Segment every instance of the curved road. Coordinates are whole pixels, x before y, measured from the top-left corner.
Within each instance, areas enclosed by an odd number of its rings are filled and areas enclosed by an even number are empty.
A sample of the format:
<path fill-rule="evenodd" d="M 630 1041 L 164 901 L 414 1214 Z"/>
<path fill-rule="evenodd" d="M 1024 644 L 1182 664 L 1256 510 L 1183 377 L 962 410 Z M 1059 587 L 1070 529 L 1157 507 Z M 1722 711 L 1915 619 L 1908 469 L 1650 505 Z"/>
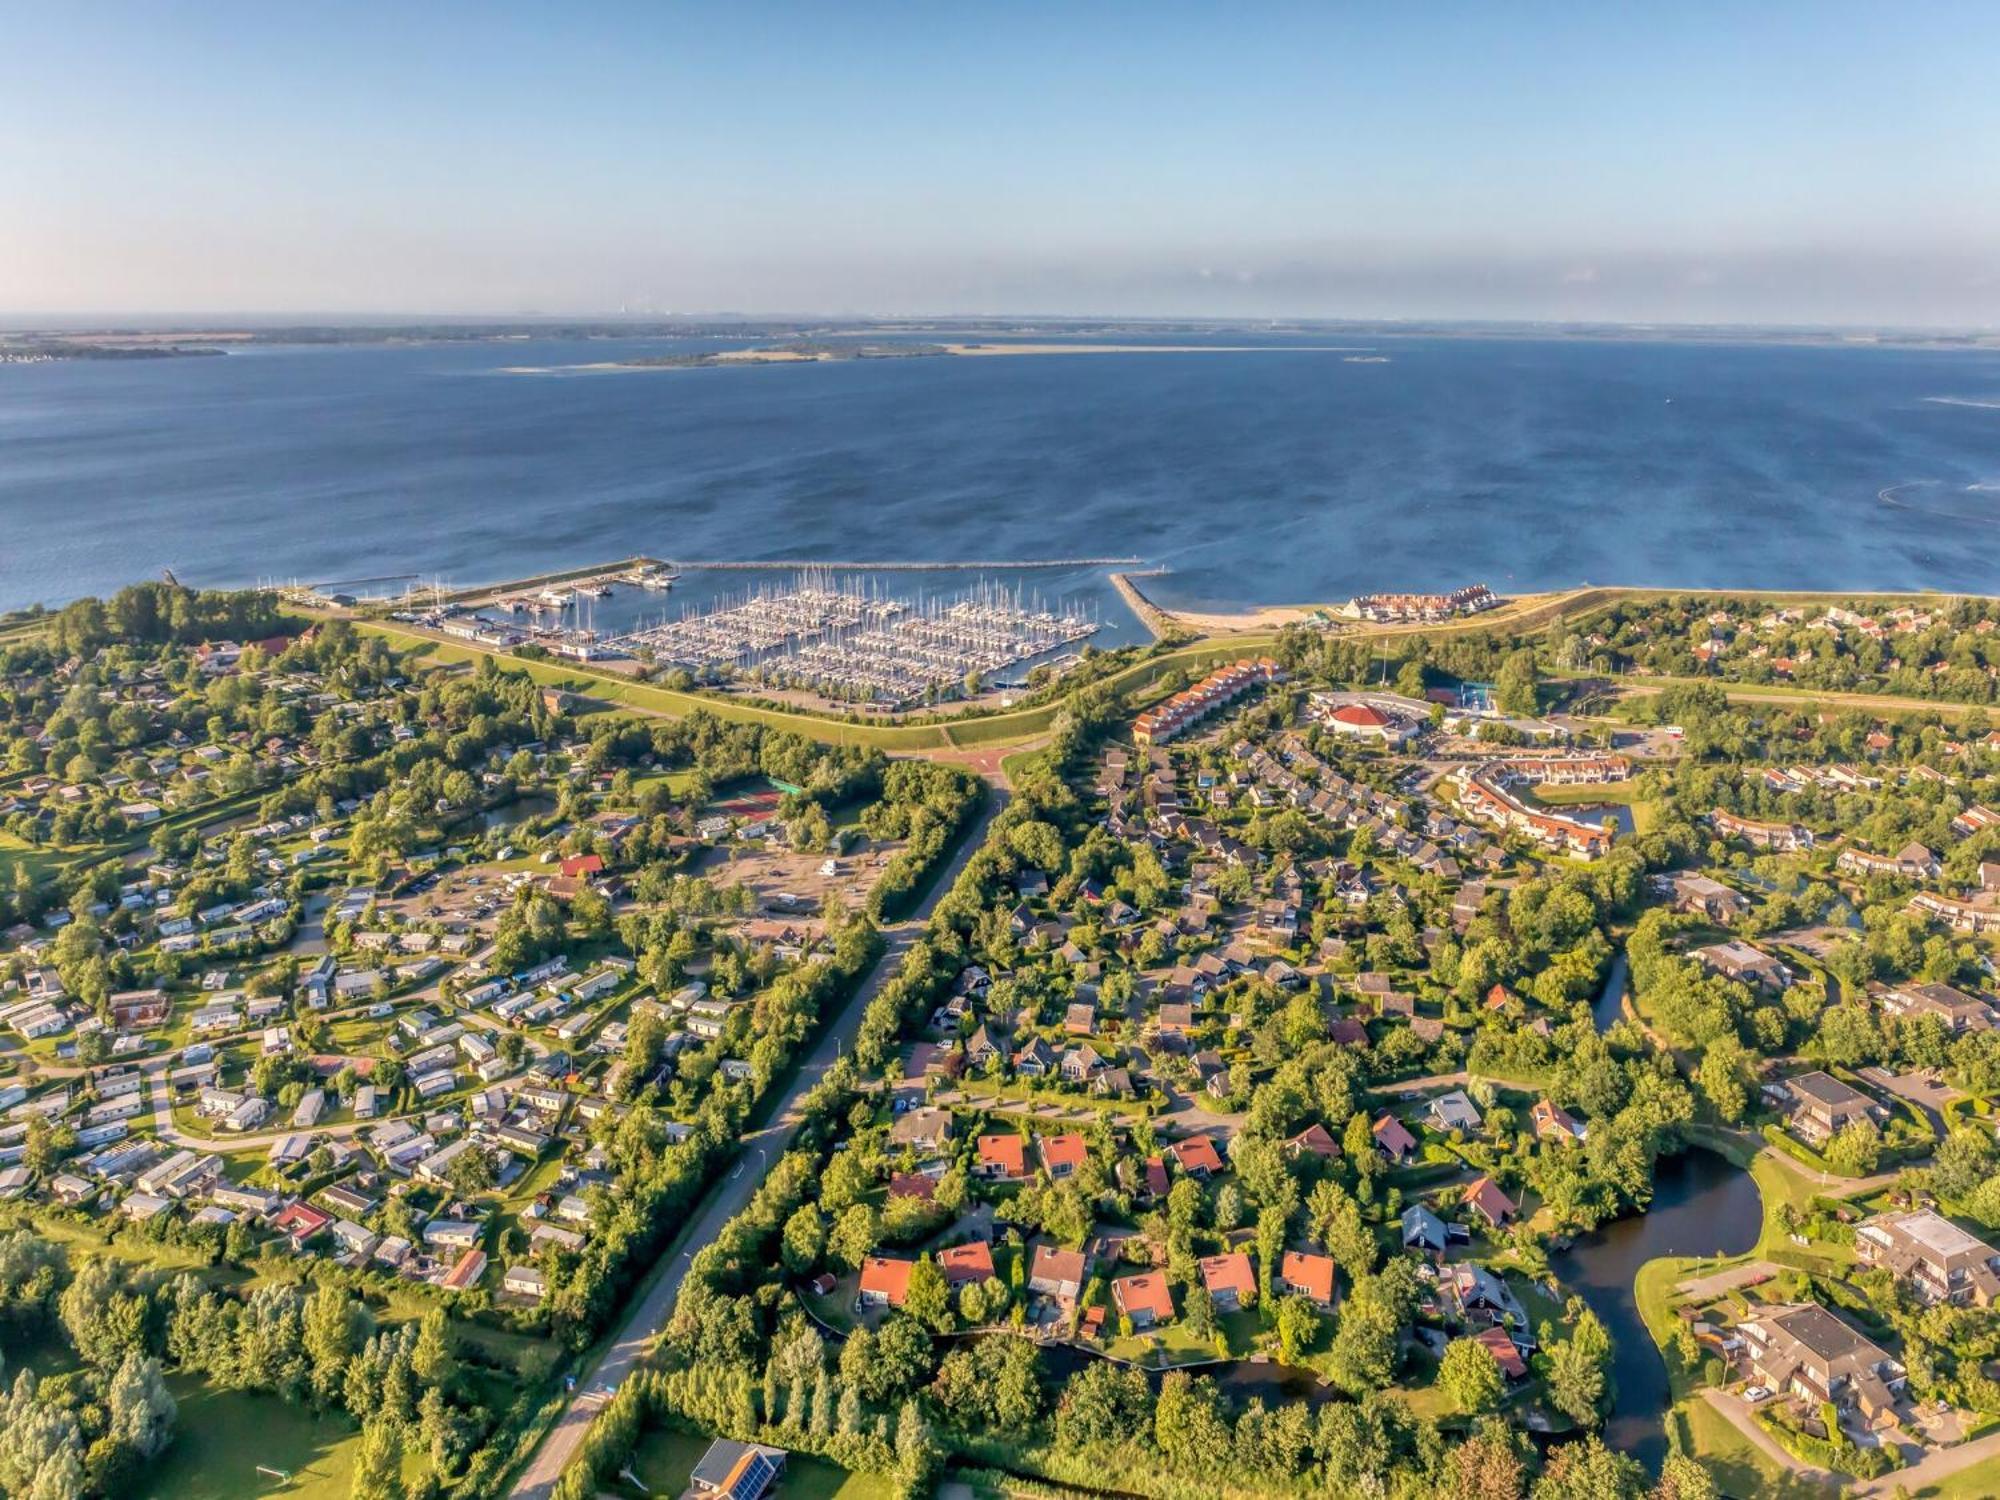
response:
<path fill-rule="evenodd" d="M 546 1500 L 573 1456 L 600 1404 L 599 1387 L 615 1388 L 644 1359 L 670 1315 L 693 1254 L 719 1237 L 726 1224 L 747 1206 L 772 1164 L 788 1149 L 799 1128 L 801 1103 L 856 1037 L 868 1003 L 895 972 L 903 954 L 921 934 L 937 901 L 950 889 L 974 851 L 983 845 L 988 827 L 1008 798 L 1002 787 L 990 786 L 988 802 L 915 912 L 906 920 L 882 930 L 886 941 L 881 957 L 798 1069 L 790 1091 L 768 1124 L 745 1134 L 736 1166 L 712 1186 L 678 1240 L 667 1249 L 669 1260 L 631 1308 L 612 1342 L 578 1380 L 578 1389 L 509 1492 L 512 1500 Z"/>

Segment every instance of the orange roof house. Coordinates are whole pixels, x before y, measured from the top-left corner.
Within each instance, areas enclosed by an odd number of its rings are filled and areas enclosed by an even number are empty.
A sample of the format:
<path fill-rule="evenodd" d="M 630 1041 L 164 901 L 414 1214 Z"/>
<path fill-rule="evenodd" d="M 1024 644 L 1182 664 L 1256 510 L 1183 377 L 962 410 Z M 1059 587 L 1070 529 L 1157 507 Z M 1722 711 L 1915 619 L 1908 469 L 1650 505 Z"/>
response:
<path fill-rule="evenodd" d="M 1172 1319 L 1175 1315 L 1171 1294 L 1165 1275 L 1159 1272 L 1143 1272 L 1114 1279 L 1111 1284 L 1112 1301 L 1121 1314 L 1129 1318 L 1135 1328 L 1144 1328 Z"/>
<path fill-rule="evenodd" d="M 1242 1250 L 1203 1258 L 1198 1263 L 1203 1285 L 1218 1311 L 1233 1311 L 1255 1300 L 1256 1280 L 1248 1254 Z"/>
<path fill-rule="evenodd" d="M 1205 1136 L 1196 1136 L 1172 1144 L 1169 1148 L 1183 1171 L 1200 1177 L 1221 1172 L 1224 1164 L 1212 1140 Z"/>
<path fill-rule="evenodd" d="M 1309 1153 L 1315 1156 L 1329 1159 L 1339 1157 L 1340 1151 L 1338 1144 L 1322 1124 L 1315 1122 L 1285 1142 L 1286 1155 L 1295 1159 L 1302 1154 Z"/>
<path fill-rule="evenodd" d="M 981 1177 L 1015 1180 L 1027 1177 L 1026 1140 L 1015 1132 L 979 1136 L 977 1140 L 975 1172 Z"/>
<path fill-rule="evenodd" d="M 1490 1325 L 1474 1336 L 1474 1342 L 1486 1347 L 1494 1357 L 1504 1376 L 1510 1380 L 1521 1380 L 1528 1374 L 1528 1368 L 1511 1336 L 1504 1329 Z"/>
<path fill-rule="evenodd" d="M 1517 1216 L 1519 1208 L 1488 1176 L 1482 1176 L 1467 1188 L 1464 1201 L 1467 1207 L 1480 1215 L 1494 1228 L 1500 1228 Z"/>
<path fill-rule="evenodd" d="M 938 1263 L 949 1285 L 955 1287 L 970 1282 L 982 1282 L 996 1274 L 989 1244 L 982 1241 L 975 1241 L 969 1244 L 947 1248 L 938 1253 Z"/>
<path fill-rule="evenodd" d="M 859 1287 L 859 1300 L 863 1305 L 901 1307 L 906 1300 L 914 1262 L 903 1258 L 874 1255 L 865 1258 L 862 1265 Z"/>
<path fill-rule="evenodd" d="M 1373 1123 L 1372 1132 L 1378 1148 L 1393 1161 L 1405 1160 L 1416 1152 L 1417 1144 L 1416 1139 L 1402 1122 L 1392 1115 L 1385 1113 Z"/>
<path fill-rule="evenodd" d="M 1039 1155 L 1044 1168 L 1052 1178 L 1059 1180 L 1069 1177 L 1084 1164 L 1087 1157 L 1086 1139 L 1079 1133 L 1067 1133 L 1061 1135 L 1045 1137 L 1039 1142 Z"/>
<path fill-rule="evenodd" d="M 1335 1262 L 1329 1256 L 1302 1251 L 1285 1251 L 1282 1257 L 1277 1282 L 1282 1291 L 1304 1296 L 1323 1307 L 1333 1303 Z"/>
<path fill-rule="evenodd" d="M 1586 1134 L 1585 1127 L 1552 1101 L 1545 1097 L 1537 1101 L 1531 1108 L 1531 1120 L 1535 1134 L 1539 1139 L 1555 1138 L 1565 1141 L 1582 1141 Z"/>

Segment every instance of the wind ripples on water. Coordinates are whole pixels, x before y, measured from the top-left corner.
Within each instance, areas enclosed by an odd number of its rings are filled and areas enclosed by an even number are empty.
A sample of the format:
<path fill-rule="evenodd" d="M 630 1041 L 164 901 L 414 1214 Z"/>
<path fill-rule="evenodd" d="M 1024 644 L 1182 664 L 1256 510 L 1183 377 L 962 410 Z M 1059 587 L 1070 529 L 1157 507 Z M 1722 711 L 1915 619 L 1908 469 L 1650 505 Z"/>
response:
<path fill-rule="evenodd" d="M 547 369 L 690 349 L 687 340 L 573 341 L 248 349 L 218 359 L 0 365 L 0 608 L 106 592 L 170 566 L 183 580 L 215 585 L 421 573 L 470 584 L 621 556 L 889 560 L 1139 555 L 1172 569 L 1146 586 L 1163 603 L 1201 610 L 1340 599 L 1364 589 L 1442 587 L 1476 580 L 1518 592 L 1593 583 L 2000 591 L 1982 485 L 1993 480 L 1993 400 L 1936 393 L 2000 388 L 2000 354 L 1984 351 L 1491 339 L 1370 339 L 1393 364 L 1356 364 L 1302 336 L 1283 360 L 1259 351 L 902 359 L 686 370 L 603 379 L 492 375 L 497 364 Z"/>

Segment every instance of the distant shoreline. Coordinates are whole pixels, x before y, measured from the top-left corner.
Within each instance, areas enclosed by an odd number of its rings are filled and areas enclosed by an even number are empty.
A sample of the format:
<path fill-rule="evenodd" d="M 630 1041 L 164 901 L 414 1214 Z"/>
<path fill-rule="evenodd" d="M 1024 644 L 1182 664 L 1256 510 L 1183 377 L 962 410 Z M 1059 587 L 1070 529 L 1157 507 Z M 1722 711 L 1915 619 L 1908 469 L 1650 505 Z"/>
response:
<path fill-rule="evenodd" d="M 1313 345 L 1010 344 L 980 342 L 911 347 L 907 352 L 871 351 L 850 353 L 833 350 L 808 351 L 785 348 L 730 350 L 653 358 L 547 366 L 504 366 L 498 373 L 522 375 L 674 371 L 735 366 L 863 362 L 884 359 L 910 358 L 1134 354 L 1268 354 L 1329 353 L 1345 355 L 1351 363 L 1388 363 L 1369 346 Z"/>

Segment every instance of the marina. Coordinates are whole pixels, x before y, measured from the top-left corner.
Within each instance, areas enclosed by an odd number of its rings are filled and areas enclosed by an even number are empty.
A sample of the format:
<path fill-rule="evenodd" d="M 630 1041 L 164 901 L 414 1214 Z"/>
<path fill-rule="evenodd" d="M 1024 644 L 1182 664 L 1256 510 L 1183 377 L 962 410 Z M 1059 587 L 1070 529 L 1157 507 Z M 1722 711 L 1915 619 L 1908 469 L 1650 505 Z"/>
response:
<path fill-rule="evenodd" d="M 976 692 L 996 673 L 1035 661 L 1098 633 L 1099 621 L 1077 609 L 1058 613 L 1020 591 L 988 581 L 955 596 L 912 599 L 891 594 L 878 587 L 817 569 L 800 573 L 788 584 L 773 584 L 630 631 L 607 642 L 609 649 L 704 676 L 738 675 L 767 687 L 810 692 L 835 702 L 894 708 Z"/>
<path fill-rule="evenodd" d="M 607 663 L 643 675 L 674 672 L 717 686 L 737 685 L 839 707 L 891 712 L 978 695 L 1069 671 L 1088 640 L 1104 646 L 1144 637 L 1143 626 L 1124 617 L 1112 593 L 1110 619 L 1100 611 L 1100 595 L 1070 575 L 1060 577 L 1054 597 L 988 576 L 955 591 L 910 593 L 897 580 L 914 571 L 960 572 L 983 565 L 896 566 L 853 576 L 822 567 L 783 571 L 751 587 L 727 588 L 701 564 L 675 566 L 638 558 L 629 563 L 454 593 L 434 585 L 392 602 L 392 617 L 496 650 L 540 650 L 564 659 Z M 660 595 L 685 582 L 675 610 L 659 609 Z"/>

